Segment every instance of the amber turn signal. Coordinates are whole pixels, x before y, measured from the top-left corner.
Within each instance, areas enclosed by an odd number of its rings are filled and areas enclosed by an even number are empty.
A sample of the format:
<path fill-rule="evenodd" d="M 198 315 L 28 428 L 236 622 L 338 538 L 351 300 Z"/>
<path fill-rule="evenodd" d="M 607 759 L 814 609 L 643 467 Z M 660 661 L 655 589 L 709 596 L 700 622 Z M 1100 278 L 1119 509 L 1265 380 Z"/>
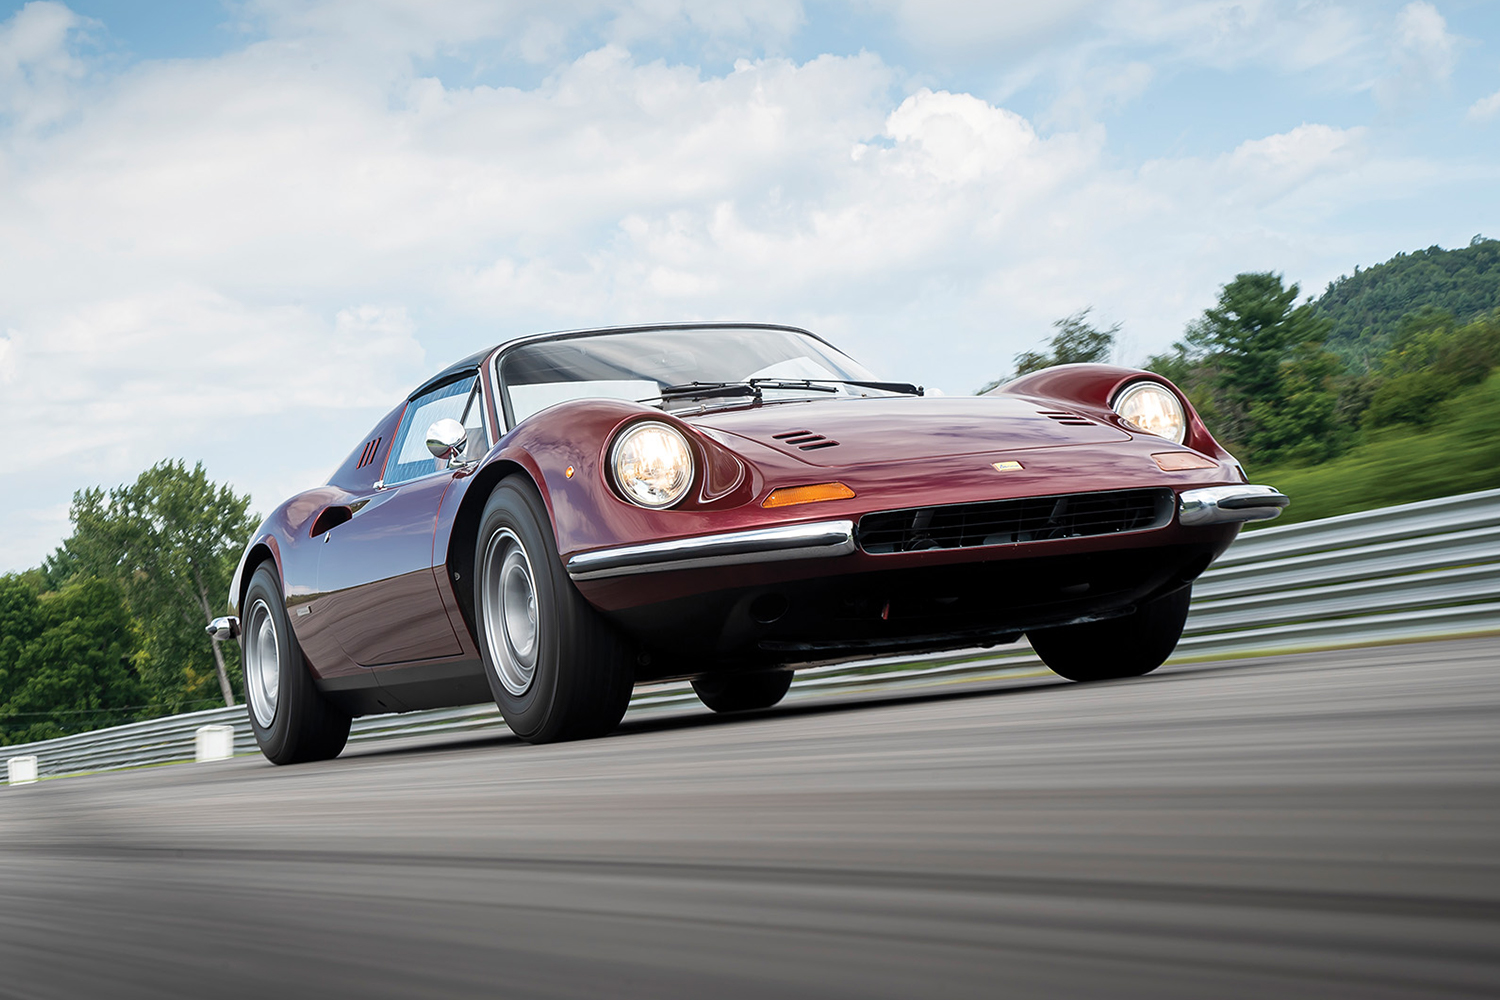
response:
<path fill-rule="evenodd" d="M 1168 453 L 1156 453 L 1151 456 L 1162 471 L 1183 471 L 1193 469 L 1216 468 L 1218 463 L 1199 455 L 1189 452 L 1172 452 Z"/>
<path fill-rule="evenodd" d="M 833 500 L 848 499 L 856 496 L 854 491 L 842 483 L 834 482 L 821 484 L 779 488 L 773 491 L 761 505 L 765 508 L 770 508 Z"/>

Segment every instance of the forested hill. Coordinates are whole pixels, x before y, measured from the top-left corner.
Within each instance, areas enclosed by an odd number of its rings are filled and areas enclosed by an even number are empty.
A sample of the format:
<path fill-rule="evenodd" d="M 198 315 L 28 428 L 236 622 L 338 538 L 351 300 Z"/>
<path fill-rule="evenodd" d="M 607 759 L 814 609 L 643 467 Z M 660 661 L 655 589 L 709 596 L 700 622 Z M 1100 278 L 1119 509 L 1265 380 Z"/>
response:
<path fill-rule="evenodd" d="M 1436 247 L 1398 255 L 1386 262 L 1336 279 L 1314 303 L 1314 311 L 1334 324 L 1324 345 L 1359 370 L 1365 370 L 1392 345 L 1404 317 L 1428 309 L 1447 311 L 1461 322 L 1500 307 L 1500 241 L 1476 236 L 1468 247 L 1451 250 Z"/>

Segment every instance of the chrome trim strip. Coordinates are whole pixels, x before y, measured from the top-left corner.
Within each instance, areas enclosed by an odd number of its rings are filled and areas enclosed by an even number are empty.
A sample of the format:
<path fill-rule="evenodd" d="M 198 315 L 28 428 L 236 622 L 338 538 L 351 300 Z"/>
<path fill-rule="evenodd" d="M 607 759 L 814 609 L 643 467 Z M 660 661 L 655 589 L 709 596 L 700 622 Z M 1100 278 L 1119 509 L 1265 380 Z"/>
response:
<path fill-rule="evenodd" d="M 644 573 L 845 555 L 855 552 L 854 521 L 840 520 L 757 529 L 598 550 L 578 554 L 569 559 L 566 569 L 573 580 L 587 580 Z"/>
<path fill-rule="evenodd" d="M 240 637 L 241 631 L 240 618 L 232 616 L 214 618 L 205 628 L 206 633 L 216 642 Z"/>
<path fill-rule="evenodd" d="M 1202 488 L 1184 491 L 1179 498 L 1179 522 L 1185 526 L 1196 526 L 1273 519 L 1291 502 L 1288 498 L 1272 487 L 1260 485 L 1234 485 Z"/>

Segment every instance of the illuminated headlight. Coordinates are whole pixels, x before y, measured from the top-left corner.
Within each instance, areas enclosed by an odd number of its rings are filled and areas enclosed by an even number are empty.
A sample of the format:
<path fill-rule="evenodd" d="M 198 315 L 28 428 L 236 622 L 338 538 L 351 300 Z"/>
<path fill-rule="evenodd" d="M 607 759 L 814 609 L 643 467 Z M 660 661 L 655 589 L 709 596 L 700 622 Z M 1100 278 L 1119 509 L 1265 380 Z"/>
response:
<path fill-rule="evenodd" d="M 611 466 L 617 487 L 628 500 L 648 508 L 665 508 L 677 503 L 691 487 L 694 475 L 694 461 L 691 448 L 682 434 L 672 426 L 656 421 L 645 421 L 634 425 L 619 436 L 612 449 Z"/>
<path fill-rule="evenodd" d="M 1130 386 L 1115 399 L 1113 407 L 1125 423 L 1137 429 L 1182 444 L 1186 435 L 1186 417 L 1183 407 L 1176 396 L 1163 385 L 1153 382 L 1141 382 Z"/>

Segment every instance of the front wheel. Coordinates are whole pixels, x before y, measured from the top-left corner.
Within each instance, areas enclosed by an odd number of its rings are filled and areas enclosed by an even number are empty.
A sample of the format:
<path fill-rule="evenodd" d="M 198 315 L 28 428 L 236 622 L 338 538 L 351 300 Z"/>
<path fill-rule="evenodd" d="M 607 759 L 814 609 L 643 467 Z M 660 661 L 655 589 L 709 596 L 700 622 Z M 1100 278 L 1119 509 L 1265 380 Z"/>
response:
<path fill-rule="evenodd" d="M 1033 648 L 1050 669 L 1066 679 L 1083 682 L 1142 676 L 1159 667 L 1175 648 L 1182 634 L 1190 603 L 1191 588 L 1185 587 L 1141 605 L 1130 615 L 1106 620 L 1039 630 L 1027 634 Z"/>
<path fill-rule="evenodd" d="M 250 720 L 258 744 L 268 760 L 279 765 L 336 758 L 347 742 L 352 717 L 327 701 L 316 687 L 288 621 L 278 575 L 272 561 L 262 562 L 252 575 L 243 604 L 246 611 L 242 633 L 242 661 Z"/>
<path fill-rule="evenodd" d="M 788 670 L 741 674 L 710 674 L 692 680 L 693 689 L 703 704 L 716 713 L 737 712 L 768 708 L 780 702 L 787 692 L 794 674 Z"/>
<path fill-rule="evenodd" d="M 560 561 L 543 500 L 529 481 L 515 475 L 498 483 L 483 512 L 476 544 L 475 617 L 486 673 L 493 695 L 508 726 L 525 742 L 540 743 L 601 736 L 617 726 L 627 708 L 634 680 L 627 644 L 575 588 Z"/>

